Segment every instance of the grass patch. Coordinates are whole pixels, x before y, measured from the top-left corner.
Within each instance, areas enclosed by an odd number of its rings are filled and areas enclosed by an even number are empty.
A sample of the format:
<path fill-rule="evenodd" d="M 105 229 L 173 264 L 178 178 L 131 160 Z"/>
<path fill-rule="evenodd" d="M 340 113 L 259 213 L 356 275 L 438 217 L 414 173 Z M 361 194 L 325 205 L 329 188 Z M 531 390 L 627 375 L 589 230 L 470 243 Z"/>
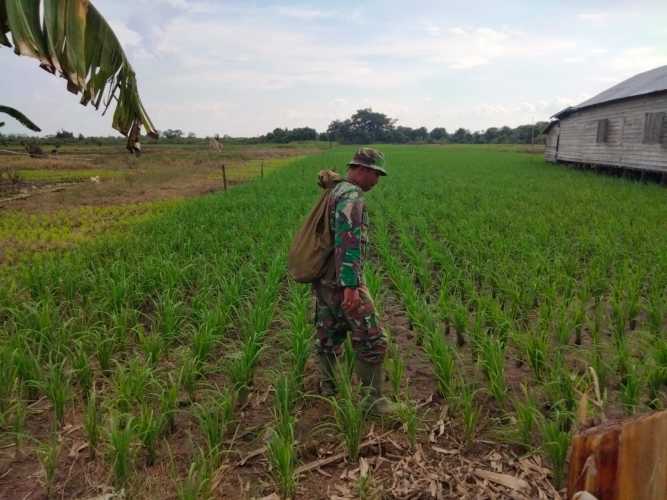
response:
<path fill-rule="evenodd" d="M 80 182 L 89 181 L 93 178 L 97 177 L 101 181 L 107 179 L 123 176 L 123 172 L 115 170 L 89 169 L 37 169 L 31 170 L 21 170 L 17 171 L 20 178 L 26 182 L 47 183 L 59 183 Z"/>
<path fill-rule="evenodd" d="M 130 227 L 156 218 L 177 206 L 180 202 L 172 201 L 105 207 L 85 207 L 48 213 L 7 212 L 0 219 L 0 265 L 13 265 L 29 261 L 46 252 L 69 249 L 85 243 L 94 241 L 102 235 L 112 237 L 120 235 Z"/>

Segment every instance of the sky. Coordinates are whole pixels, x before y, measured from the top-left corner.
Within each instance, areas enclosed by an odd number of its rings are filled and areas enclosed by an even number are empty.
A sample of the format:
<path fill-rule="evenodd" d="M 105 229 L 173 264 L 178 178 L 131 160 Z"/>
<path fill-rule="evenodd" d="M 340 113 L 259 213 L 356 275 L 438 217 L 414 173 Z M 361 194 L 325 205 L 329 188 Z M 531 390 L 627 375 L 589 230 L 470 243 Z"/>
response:
<path fill-rule="evenodd" d="M 202 135 L 256 136 L 277 128 L 311 126 L 322 132 L 332 120 L 347 118 L 359 108 L 371 108 L 398 120 L 398 126 L 480 130 L 495 126 L 513 126 L 544 120 L 565 107 L 576 104 L 635 74 L 667 64 L 667 4 L 666 0 L 492 1 L 330 1 L 94 0 L 95 5 L 118 35 L 136 72 L 143 102 L 158 130 L 177 129 Z M 20 109 L 51 135 L 61 128 L 86 135 L 116 135 L 111 128 L 111 111 L 104 117 L 92 108 L 79 105 L 77 97 L 65 91 L 65 81 L 39 69 L 34 59 L 15 56 L 11 50 L 0 46 L 0 103 Z M 28 133 L 9 117 L 2 133 Z"/>

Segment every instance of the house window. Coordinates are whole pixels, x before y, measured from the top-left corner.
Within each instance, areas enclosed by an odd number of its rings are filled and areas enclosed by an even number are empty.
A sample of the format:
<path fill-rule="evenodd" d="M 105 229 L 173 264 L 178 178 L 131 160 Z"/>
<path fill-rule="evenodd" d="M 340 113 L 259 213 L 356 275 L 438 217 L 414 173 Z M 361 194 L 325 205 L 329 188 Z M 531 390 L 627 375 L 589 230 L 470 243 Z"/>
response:
<path fill-rule="evenodd" d="M 603 120 L 598 120 L 597 125 L 597 130 L 596 143 L 606 143 L 608 139 L 609 119 L 601 119 Z"/>
<path fill-rule="evenodd" d="M 662 133 L 666 114 L 665 112 L 659 112 L 657 113 L 646 113 L 645 116 L 643 144 L 657 144 L 661 142 Z"/>

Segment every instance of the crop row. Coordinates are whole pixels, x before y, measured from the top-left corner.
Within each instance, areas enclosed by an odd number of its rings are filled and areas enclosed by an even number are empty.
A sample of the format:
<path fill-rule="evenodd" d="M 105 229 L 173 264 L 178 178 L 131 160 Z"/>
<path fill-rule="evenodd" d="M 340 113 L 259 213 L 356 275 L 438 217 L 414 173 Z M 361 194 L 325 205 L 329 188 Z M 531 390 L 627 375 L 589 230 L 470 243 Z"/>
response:
<path fill-rule="evenodd" d="M 311 332 L 309 290 L 285 280 L 285 253 L 292 233 L 317 196 L 316 171 L 346 163 L 352 150 L 344 148 L 301 161 L 227 193 L 173 206 L 129 225 L 120 236 L 85 241 L 77 251 L 47 256 L 3 269 L 0 284 L 0 439 L 41 462 L 48 488 L 62 488 L 56 471 L 63 466 L 67 426 L 82 422 L 90 462 L 105 466 L 116 485 L 159 496 L 175 490 L 180 498 L 202 498 L 215 482 L 215 470 L 224 458 L 240 405 L 254 384 L 255 373 L 276 324 L 287 325 L 282 363 L 266 362 L 277 369 L 268 453 L 275 485 L 286 495 L 294 489 L 299 443 L 294 432 Z M 390 175 L 368 196 L 374 257 L 367 270 L 367 282 L 382 312 L 389 283 L 401 300 L 420 345 L 432 365 L 439 392 L 450 404 L 469 443 L 489 426 L 525 448 L 540 447 L 559 473 L 577 414 L 597 418 L 664 407 L 667 378 L 666 308 L 667 300 L 667 250 L 664 194 L 659 188 L 556 169 L 528 155 L 470 149 L 388 147 Z M 363 432 L 362 397 L 349 382 L 352 362 L 349 347 L 342 363 L 338 397 L 331 401 L 334 420 L 352 460 Z M 400 340 L 393 340 L 386 365 L 393 397 L 403 403 L 402 423 L 414 445 L 418 424 Z M 152 463 L 172 466 L 178 485 L 163 485 L 151 475 Z M 27 225 L 12 218 L 1 221 L 3 232 L 18 234 Z M 96 214 L 80 224 L 95 227 Z M 114 211 L 109 217 L 129 217 Z"/>
<path fill-rule="evenodd" d="M 402 299 L 404 307 L 432 364 L 442 396 L 457 404 L 466 435 L 473 436 L 480 417 L 472 400 L 502 422 L 511 415 L 507 436 L 528 448 L 539 444 L 554 466 L 557 483 L 562 476 L 569 438 L 577 414 L 613 415 L 618 404 L 628 413 L 665 406 L 665 328 L 667 296 L 667 249 L 659 215 L 649 196 L 641 209 L 641 224 L 627 216 L 630 205 L 637 214 L 636 198 L 620 204 L 614 190 L 641 197 L 640 186 L 626 184 L 600 189 L 602 181 L 589 177 L 579 180 L 579 190 L 572 192 L 567 177 L 551 183 L 537 184 L 530 177 L 545 177 L 538 168 L 524 172 L 533 191 L 527 192 L 497 164 L 478 165 L 476 175 L 482 170 L 495 177 L 493 183 L 468 185 L 461 171 L 439 176 L 428 173 L 426 157 L 418 173 L 428 176 L 428 185 L 406 179 L 409 169 L 398 170 L 397 181 L 387 188 L 376 209 L 376 249 L 381 263 Z M 456 333 L 458 348 L 445 339 L 452 330 Z M 589 404 L 582 394 L 589 394 L 596 404 Z M 462 382 L 460 374 L 465 373 L 470 382 Z"/>
<path fill-rule="evenodd" d="M 156 218 L 141 222 L 122 238 L 102 238 L 84 245 L 75 252 L 45 257 L 7 270 L 0 288 L 0 371 L 0 427 L 3 439 L 15 442 L 16 450 L 34 450 L 33 440 L 40 441 L 45 472 L 62 463 L 65 437 L 61 432 L 70 423 L 82 421 L 90 459 L 106 463 L 116 486 L 138 488 L 135 471 L 166 461 L 178 469 L 183 463 L 170 452 L 184 431 L 197 451 L 190 457 L 191 469 L 174 471 L 184 479 L 175 487 L 181 498 L 196 498 L 223 456 L 226 430 L 233 423 L 235 409 L 253 384 L 254 373 L 271 324 L 285 273 L 284 257 L 294 218 L 301 217 L 308 201 L 296 206 L 283 202 L 306 190 L 302 185 L 290 194 L 287 178 L 271 186 L 267 183 L 237 187 L 226 196 L 205 198 L 195 203 L 172 207 Z M 48 401 L 49 432 L 40 430 L 34 407 L 40 401 Z M 45 474 L 47 487 L 57 487 L 53 472 Z"/>

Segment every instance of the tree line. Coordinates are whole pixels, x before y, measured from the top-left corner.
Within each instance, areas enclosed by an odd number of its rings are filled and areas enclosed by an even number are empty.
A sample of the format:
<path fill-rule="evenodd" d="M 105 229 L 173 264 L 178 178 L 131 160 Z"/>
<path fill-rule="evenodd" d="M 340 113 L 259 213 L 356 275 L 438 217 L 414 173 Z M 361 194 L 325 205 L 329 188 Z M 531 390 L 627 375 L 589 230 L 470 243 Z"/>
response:
<path fill-rule="evenodd" d="M 541 133 L 549 122 L 538 122 L 534 124 L 523 125 L 513 128 L 507 126 L 499 127 L 491 127 L 483 131 L 471 131 L 461 127 L 450 133 L 443 127 L 437 127 L 429 130 L 425 127 L 414 128 L 396 125 L 397 121 L 380 112 L 375 112 L 369 108 L 358 110 L 349 118 L 345 120 L 333 120 L 326 131 L 330 140 L 346 144 L 393 143 L 446 143 L 469 144 L 493 144 L 516 143 L 520 144 L 543 143 L 544 137 Z"/>
<path fill-rule="evenodd" d="M 222 142 L 244 144 L 271 143 L 282 144 L 305 141 L 324 141 L 351 144 L 392 143 L 399 144 L 411 143 L 496 144 L 544 144 L 544 136 L 542 132 L 549 123 L 544 121 L 523 125 L 513 128 L 507 126 L 490 128 L 480 131 L 471 131 L 461 127 L 452 132 L 443 127 L 436 127 L 430 130 L 425 127 L 413 128 L 396 124 L 398 120 L 368 108 L 357 110 L 349 119 L 332 121 L 324 133 L 310 127 L 290 128 L 277 128 L 265 134 L 254 137 L 232 137 L 228 135 L 222 136 Z M 36 141 L 30 138 L 31 143 L 52 140 L 65 143 L 78 142 L 87 142 L 104 143 L 115 142 L 115 138 L 87 137 L 60 129 L 55 136 L 47 136 Z M 191 132 L 186 134 L 181 129 L 167 129 L 160 132 L 160 142 L 193 144 L 210 138 L 200 138 Z M 0 135 L 0 143 L 25 142 L 27 138 L 22 135 Z"/>
<path fill-rule="evenodd" d="M 325 132 L 319 133 L 314 129 L 309 127 L 290 129 L 277 128 L 266 134 L 258 137 L 238 139 L 247 142 L 285 143 L 299 141 L 318 140 L 349 144 L 393 143 L 399 144 L 412 143 L 499 144 L 535 144 L 544 143 L 544 136 L 542 132 L 549 122 L 544 121 L 512 128 L 507 126 L 499 127 L 491 127 L 482 131 L 471 131 L 461 127 L 450 133 L 443 127 L 436 127 L 430 130 L 425 127 L 414 128 L 397 125 L 397 119 L 390 118 L 385 114 L 366 108 L 356 111 L 349 119 L 332 121 Z"/>

